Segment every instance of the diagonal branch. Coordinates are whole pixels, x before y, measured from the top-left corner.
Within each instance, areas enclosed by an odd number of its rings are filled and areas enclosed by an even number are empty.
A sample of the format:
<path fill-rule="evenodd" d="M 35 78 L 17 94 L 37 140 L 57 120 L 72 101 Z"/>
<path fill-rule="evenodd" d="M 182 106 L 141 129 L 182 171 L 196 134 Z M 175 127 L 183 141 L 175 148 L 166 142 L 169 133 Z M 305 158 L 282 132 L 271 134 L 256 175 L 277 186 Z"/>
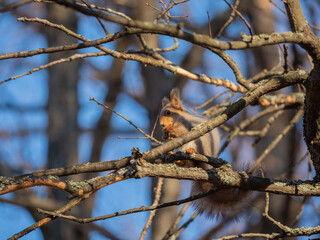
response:
<path fill-rule="evenodd" d="M 241 98 L 229 106 L 228 106 L 226 110 L 216 117 L 205 122 L 194 128 L 186 134 L 176 138 L 164 144 L 146 152 L 143 158 L 148 161 L 155 159 L 165 153 L 173 150 L 187 143 L 200 137 L 209 132 L 237 114 L 239 112 L 261 96 L 271 91 L 274 91 L 282 88 L 288 86 L 295 84 L 304 82 L 308 76 L 308 73 L 304 71 L 299 70 L 297 71 L 293 71 L 283 75 L 283 76 L 277 78 L 271 79 L 263 85 L 253 90 L 248 92 Z"/>

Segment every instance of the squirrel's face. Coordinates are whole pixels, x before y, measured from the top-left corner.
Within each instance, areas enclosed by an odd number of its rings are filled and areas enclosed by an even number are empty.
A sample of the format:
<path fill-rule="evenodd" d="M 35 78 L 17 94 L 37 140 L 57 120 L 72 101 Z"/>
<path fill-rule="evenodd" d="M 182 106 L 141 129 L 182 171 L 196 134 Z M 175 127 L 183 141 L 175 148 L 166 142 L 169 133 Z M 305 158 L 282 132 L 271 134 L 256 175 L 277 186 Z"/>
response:
<path fill-rule="evenodd" d="M 181 129 L 181 124 L 179 123 L 180 115 L 183 111 L 182 102 L 180 99 L 180 94 L 178 89 L 176 88 L 175 88 L 171 91 L 170 96 L 170 100 L 166 97 L 165 96 L 162 100 L 162 110 L 160 116 L 160 125 L 164 128 L 162 129 L 163 133 L 163 139 L 166 140 L 170 140 L 183 134 L 185 129 Z"/>
<path fill-rule="evenodd" d="M 171 111 L 168 109 L 163 109 L 162 113 L 161 111 L 160 122 L 161 127 L 162 125 L 163 139 L 166 140 L 170 140 L 176 137 L 176 136 L 174 133 L 174 128 L 173 128 L 175 120 L 174 120 L 172 111 Z"/>
<path fill-rule="evenodd" d="M 160 120 L 160 125 L 163 127 L 171 126 L 172 128 L 174 121 L 174 120 L 172 116 L 171 117 L 172 113 L 170 110 L 165 110 L 161 113 Z"/>

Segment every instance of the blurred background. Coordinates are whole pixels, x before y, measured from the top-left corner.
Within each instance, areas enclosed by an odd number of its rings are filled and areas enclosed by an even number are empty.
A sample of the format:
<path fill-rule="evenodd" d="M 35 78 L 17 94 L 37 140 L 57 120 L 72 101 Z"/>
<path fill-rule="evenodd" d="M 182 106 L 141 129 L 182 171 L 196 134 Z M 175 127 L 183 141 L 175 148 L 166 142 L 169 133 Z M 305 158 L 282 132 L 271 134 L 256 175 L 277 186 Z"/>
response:
<path fill-rule="evenodd" d="M 110 56 L 100 56 L 60 64 L 5 83 L 0 86 L 0 175 L 12 176 L 43 169 L 68 166 L 79 163 L 113 160 L 130 155 L 134 146 L 145 152 L 153 146 L 147 139 L 131 139 L 142 136 L 127 122 L 88 99 L 92 96 L 122 114 L 146 132 L 151 133 L 161 106 L 161 100 L 174 87 L 180 88 L 185 106 L 195 108 L 226 89 L 193 81 L 172 74 L 160 68 L 144 66 L 136 62 L 115 59 Z M 73 43 L 78 41 L 58 30 L 35 23 L 18 22 L 17 18 L 25 16 L 43 18 L 65 26 L 91 40 L 103 37 L 105 33 L 96 18 L 83 15 L 53 4 L 39 3 L 28 3 L 14 8 L 10 7 L 21 1 L 0 0 L 0 54 L 30 50 Z M 138 239 L 149 214 L 145 212 L 82 225 L 58 219 L 21 239 Z M 0 197 L 0 238 L 5 239 L 27 227 L 43 217 L 35 211 L 36 207 L 53 210 L 66 203 L 66 193 L 41 187 L 16 192 Z M 70 213 L 80 217 L 99 216 L 136 207 L 151 205 L 155 179 L 140 179 L 120 182 L 109 186 L 101 190 Z M 242 232 L 273 232 L 278 230 L 269 222 L 264 220 L 260 213 L 264 206 L 263 198 L 257 197 L 251 211 L 238 221 L 220 224 L 220 220 L 200 216 L 181 234 L 181 239 L 204 239 Z M 288 179 L 306 179 L 308 170 L 307 158 L 296 165 L 306 152 L 302 131 L 302 120 L 267 157 L 263 167 L 267 177 L 278 177 L 285 173 Z M 193 0 L 171 8 L 170 15 L 179 17 L 169 19 L 173 25 L 182 21 L 186 30 L 209 35 L 208 13 L 210 17 L 212 36 L 216 37 L 219 31 L 231 14 L 231 9 L 224 1 Z M 161 53 L 165 58 L 190 71 L 236 82 L 233 72 L 219 57 L 197 46 L 178 40 L 179 47 L 173 51 Z M 241 0 L 238 9 L 251 25 L 254 34 L 289 31 L 290 27 L 281 1 L 251 0 Z M 319 202 L 312 199 L 271 195 L 271 216 L 285 224 L 292 224 L 303 203 L 307 203 L 301 217 L 296 226 L 316 226 L 320 221 L 318 212 Z M 294 115 L 294 111 L 287 111 L 275 121 L 265 138 L 252 148 L 253 137 L 237 137 L 220 156 L 228 161 L 254 161 L 289 122 Z M 237 63 L 246 78 L 251 77 L 265 69 L 270 69 L 277 66 L 282 56 L 279 45 L 241 51 L 227 51 Z M 58 59 L 69 57 L 77 52 L 69 51 L 54 54 L 4 60 L 0 62 L 1 81 Z M 147 5 L 145 0 L 133 0 L 95 1 L 87 2 L 122 12 L 134 19 L 153 21 L 160 13 Z M 145 239 L 160 239 L 171 225 L 180 206 L 159 210 Z M 165 180 L 162 201 L 168 201 L 189 196 L 190 181 Z M 287 44 L 291 68 L 310 69 L 310 62 L 305 52 L 295 45 Z M 249 33 L 243 21 L 238 16 L 222 34 L 220 39 L 225 41 L 239 39 L 241 32 Z M 304 13 L 310 25 L 319 26 L 320 1 L 305 1 L 301 1 Z M 137 37 L 131 36 L 103 45 L 119 51 L 142 48 Z M 145 35 L 149 48 L 166 48 L 174 45 L 174 39 L 165 36 Z M 231 127 L 261 110 L 258 106 L 250 106 L 228 123 Z M 120 31 L 123 27 L 109 22 L 103 22 L 108 33 Z M 158 1 L 148 0 L 147 2 L 160 9 L 164 6 Z M 191 206 L 183 218 L 182 223 L 189 219 L 193 212 Z M 78 180 L 96 176 L 94 174 L 85 174 L 72 178 Z M 79 53 L 97 52 L 94 47 L 77 51 Z M 161 132 L 158 126 L 153 136 L 161 140 Z M 260 128 L 266 124 L 267 118 L 252 127 Z M 226 95 L 222 95 L 213 104 L 221 103 Z M 284 89 L 284 93 L 293 92 L 293 88 Z M 319 29 L 315 28 L 314 32 L 319 35 Z M 242 95 L 235 94 L 234 100 Z"/>

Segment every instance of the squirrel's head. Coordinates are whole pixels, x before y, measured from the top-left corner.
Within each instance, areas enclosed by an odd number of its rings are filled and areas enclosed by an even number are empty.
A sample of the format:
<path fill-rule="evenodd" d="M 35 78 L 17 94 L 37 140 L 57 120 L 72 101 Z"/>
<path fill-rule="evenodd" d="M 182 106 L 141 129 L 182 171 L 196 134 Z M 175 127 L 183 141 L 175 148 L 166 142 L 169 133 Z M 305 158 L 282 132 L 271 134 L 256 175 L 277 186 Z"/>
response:
<path fill-rule="evenodd" d="M 170 140 L 175 137 L 174 131 L 173 127 L 179 116 L 183 110 L 182 102 L 180 98 L 180 94 L 179 89 L 175 88 L 171 90 L 170 95 L 170 100 L 166 97 L 163 98 L 162 103 L 162 109 L 160 115 L 160 124 L 163 128 L 162 130 L 164 134 L 163 137 L 166 140 Z"/>

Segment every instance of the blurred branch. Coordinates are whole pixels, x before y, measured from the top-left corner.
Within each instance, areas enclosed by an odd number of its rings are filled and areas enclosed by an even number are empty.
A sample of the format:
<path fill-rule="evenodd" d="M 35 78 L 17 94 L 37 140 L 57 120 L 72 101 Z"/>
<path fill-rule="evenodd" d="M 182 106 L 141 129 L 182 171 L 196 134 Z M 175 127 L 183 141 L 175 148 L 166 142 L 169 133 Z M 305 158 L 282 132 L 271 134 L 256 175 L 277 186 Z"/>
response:
<path fill-rule="evenodd" d="M 33 2 L 33 0 L 23 0 L 9 4 L 5 4 L 5 1 L 2 2 L 4 3 L 1 3 L 2 8 L 0 8 L 0 13 L 7 12 L 11 11 L 19 7 Z"/>
<path fill-rule="evenodd" d="M 239 0 L 236 0 L 232 9 L 232 11 L 229 18 L 222 27 L 219 31 L 217 37 L 218 41 L 219 40 L 223 32 L 232 22 L 235 19 L 236 15 L 236 11 L 238 7 L 239 3 Z M 226 0 L 225 2 L 227 3 Z"/>
<path fill-rule="evenodd" d="M 189 202 L 185 204 L 180 211 L 171 227 L 170 228 L 167 232 L 165 236 L 164 235 L 163 240 L 168 240 L 172 235 L 176 233 L 178 226 L 178 225 L 191 203 Z"/>
<path fill-rule="evenodd" d="M 230 4 L 225 0 L 224 0 L 231 9 L 232 7 L 232 9 L 240 18 L 245 24 L 247 27 L 251 36 L 253 36 L 253 31 L 252 33 L 251 27 L 250 25 L 240 12 L 237 10 L 237 6 L 238 2 L 235 3 L 235 6 L 234 6 Z"/>
<path fill-rule="evenodd" d="M 190 223 L 192 223 L 195 218 L 199 215 L 199 212 L 195 211 L 197 212 L 194 212 L 192 216 L 178 229 L 177 230 L 174 234 L 175 237 L 179 237 L 180 234 L 188 227 Z"/>
<path fill-rule="evenodd" d="M 277 145 L 284 137 L 294 126 L 299 120 L 302 116 L 304 112 L 303 109 L 299 109 L 298 111 L 288 124 L 282 131 L 270 144 L 258 158 L 248 171 L 251 172 L 258 166 L 259 166 L 264 158 L 269 154 L 271 150 L 275 148 Z"/>
<path fill-rule="evenodd" d="M 157 187 L 156 185 L 155 192 L 155 197 L 152 206 L 155 206 L 159 204 L 160 199 L 161 195 L 161 191 L 163 183 L 163 178 L 158 178 Z M 152 210 L 150 213 L 146 223 L 140 235 L 140 236 L 139 240 L 143 240 L 146 234 L 148 229 L 150 226 L 152 222 L 153 217 L 155 216 L 156 212 L 155 210 Z"/>

